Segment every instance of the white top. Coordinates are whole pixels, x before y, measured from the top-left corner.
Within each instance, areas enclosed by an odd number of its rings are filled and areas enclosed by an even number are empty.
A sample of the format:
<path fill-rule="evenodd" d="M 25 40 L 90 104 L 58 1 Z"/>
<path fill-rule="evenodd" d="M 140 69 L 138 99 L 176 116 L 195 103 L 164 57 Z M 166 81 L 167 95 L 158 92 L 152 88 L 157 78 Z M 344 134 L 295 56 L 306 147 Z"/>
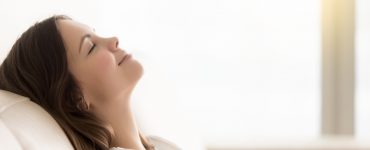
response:
<path fill-rule="evenodd" d="M 150 142 L 154 145 L 155 149 L 156 150 L 181 150 L 178 146 L 171 142 L 163 138 L 156 136 L 151 136 L 147 137 L 149 141 Z M 126 150 L 125 148 L 117 147 L 113 147 L 108 150 Z"/>

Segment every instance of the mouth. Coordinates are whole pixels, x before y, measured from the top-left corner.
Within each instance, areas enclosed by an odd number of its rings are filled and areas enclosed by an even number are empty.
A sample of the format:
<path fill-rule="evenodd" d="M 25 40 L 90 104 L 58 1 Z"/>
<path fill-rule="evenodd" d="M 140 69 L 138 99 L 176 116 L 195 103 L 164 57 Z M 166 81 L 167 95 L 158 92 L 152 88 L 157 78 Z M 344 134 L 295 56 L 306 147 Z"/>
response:
<path fill-rule="evenodd" d="M 125 61 L 131 57 L 131 54 L 126 54 L 126 56 L 125 54 L 119 62 L 118 65 L 120 65 L 125 62 Z"/>

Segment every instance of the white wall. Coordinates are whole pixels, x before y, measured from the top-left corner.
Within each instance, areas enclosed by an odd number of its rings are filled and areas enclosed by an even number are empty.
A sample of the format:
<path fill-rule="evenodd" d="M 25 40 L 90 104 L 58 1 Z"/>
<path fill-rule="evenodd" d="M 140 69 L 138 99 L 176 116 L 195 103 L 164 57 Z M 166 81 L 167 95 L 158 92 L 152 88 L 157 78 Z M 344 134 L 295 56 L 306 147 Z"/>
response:
<path fill-rule="evenodd" d="M 0 3 L 1 29 L 0 27 L 0 57 L 1 61 L 3 60 L 10 49 L 12 45 L 15 41 L 25 30 L 36 22 L 55 14 L 64 14 L 69 15 L 75 19 L 80 20 L 89 24 L 95 24 L 98 20 L 96 16 L 97 12 L 97 4 L 96 0 L 87 1 L 59 0 L 34 0 L 30 1 L 26 0 L 1 0 Z"/>
<path fill-rule="evenodd" d="M 356 21 L 356 60 L 357 58 L 356 65 L 356 78 L 357 76 L 356 85 L 356 110 L 357 108 L 356 115 L 356 133 L 358 138 L 370 139 L 370 103 L 369 99 L 370 95 L 369 90 L 370 92 L 370 71 L 369 67 L 370 61 L 370 45 L 369 41 L 370 37 L 370 20 L 369 16 L 370 12 L 370 1 L 366 0 L 357 0 L 356 3 L 357 10 L 356 13 L 357 14 Z"/>

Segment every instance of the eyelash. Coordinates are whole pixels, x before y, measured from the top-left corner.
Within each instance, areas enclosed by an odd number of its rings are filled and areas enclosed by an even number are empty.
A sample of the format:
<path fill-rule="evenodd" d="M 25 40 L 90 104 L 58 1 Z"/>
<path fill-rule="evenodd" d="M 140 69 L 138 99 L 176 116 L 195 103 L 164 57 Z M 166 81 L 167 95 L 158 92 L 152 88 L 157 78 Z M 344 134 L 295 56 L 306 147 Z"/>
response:
<path fill-rule="evenodd" d="M 89 55 L 91 53 L 94 48 L 95 48 L 96 44 L 93 44 L 93 45 L 90 49 L 88 53 Z"/>

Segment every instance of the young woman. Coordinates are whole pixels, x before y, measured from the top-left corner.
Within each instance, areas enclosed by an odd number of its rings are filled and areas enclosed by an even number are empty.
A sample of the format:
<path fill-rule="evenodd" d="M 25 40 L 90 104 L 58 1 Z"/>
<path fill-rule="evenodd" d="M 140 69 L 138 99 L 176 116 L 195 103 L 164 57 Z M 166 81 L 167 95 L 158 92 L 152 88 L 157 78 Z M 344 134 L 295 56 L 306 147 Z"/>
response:
<path fill-rule="evenodd" d="M 105 150 L 117 147 L 141 150 L 145 149 L 150 150 L 155 148 L 138 129 L 130 105 L 130 97 L 133 90 L 143 73 L 143 69 L 140 63 L 119 47 L 119 42 L 116 37 L 104 38 L 96 34 L 92 28 L 77 22 L 65 16 L 53 16 L 41 22 L 37 23 L 24 32 L 15 43 L 0 68 L 0 88 L 29 98 L 49 112 L 64 130 L 75 149 L 80 150 Z"/>

